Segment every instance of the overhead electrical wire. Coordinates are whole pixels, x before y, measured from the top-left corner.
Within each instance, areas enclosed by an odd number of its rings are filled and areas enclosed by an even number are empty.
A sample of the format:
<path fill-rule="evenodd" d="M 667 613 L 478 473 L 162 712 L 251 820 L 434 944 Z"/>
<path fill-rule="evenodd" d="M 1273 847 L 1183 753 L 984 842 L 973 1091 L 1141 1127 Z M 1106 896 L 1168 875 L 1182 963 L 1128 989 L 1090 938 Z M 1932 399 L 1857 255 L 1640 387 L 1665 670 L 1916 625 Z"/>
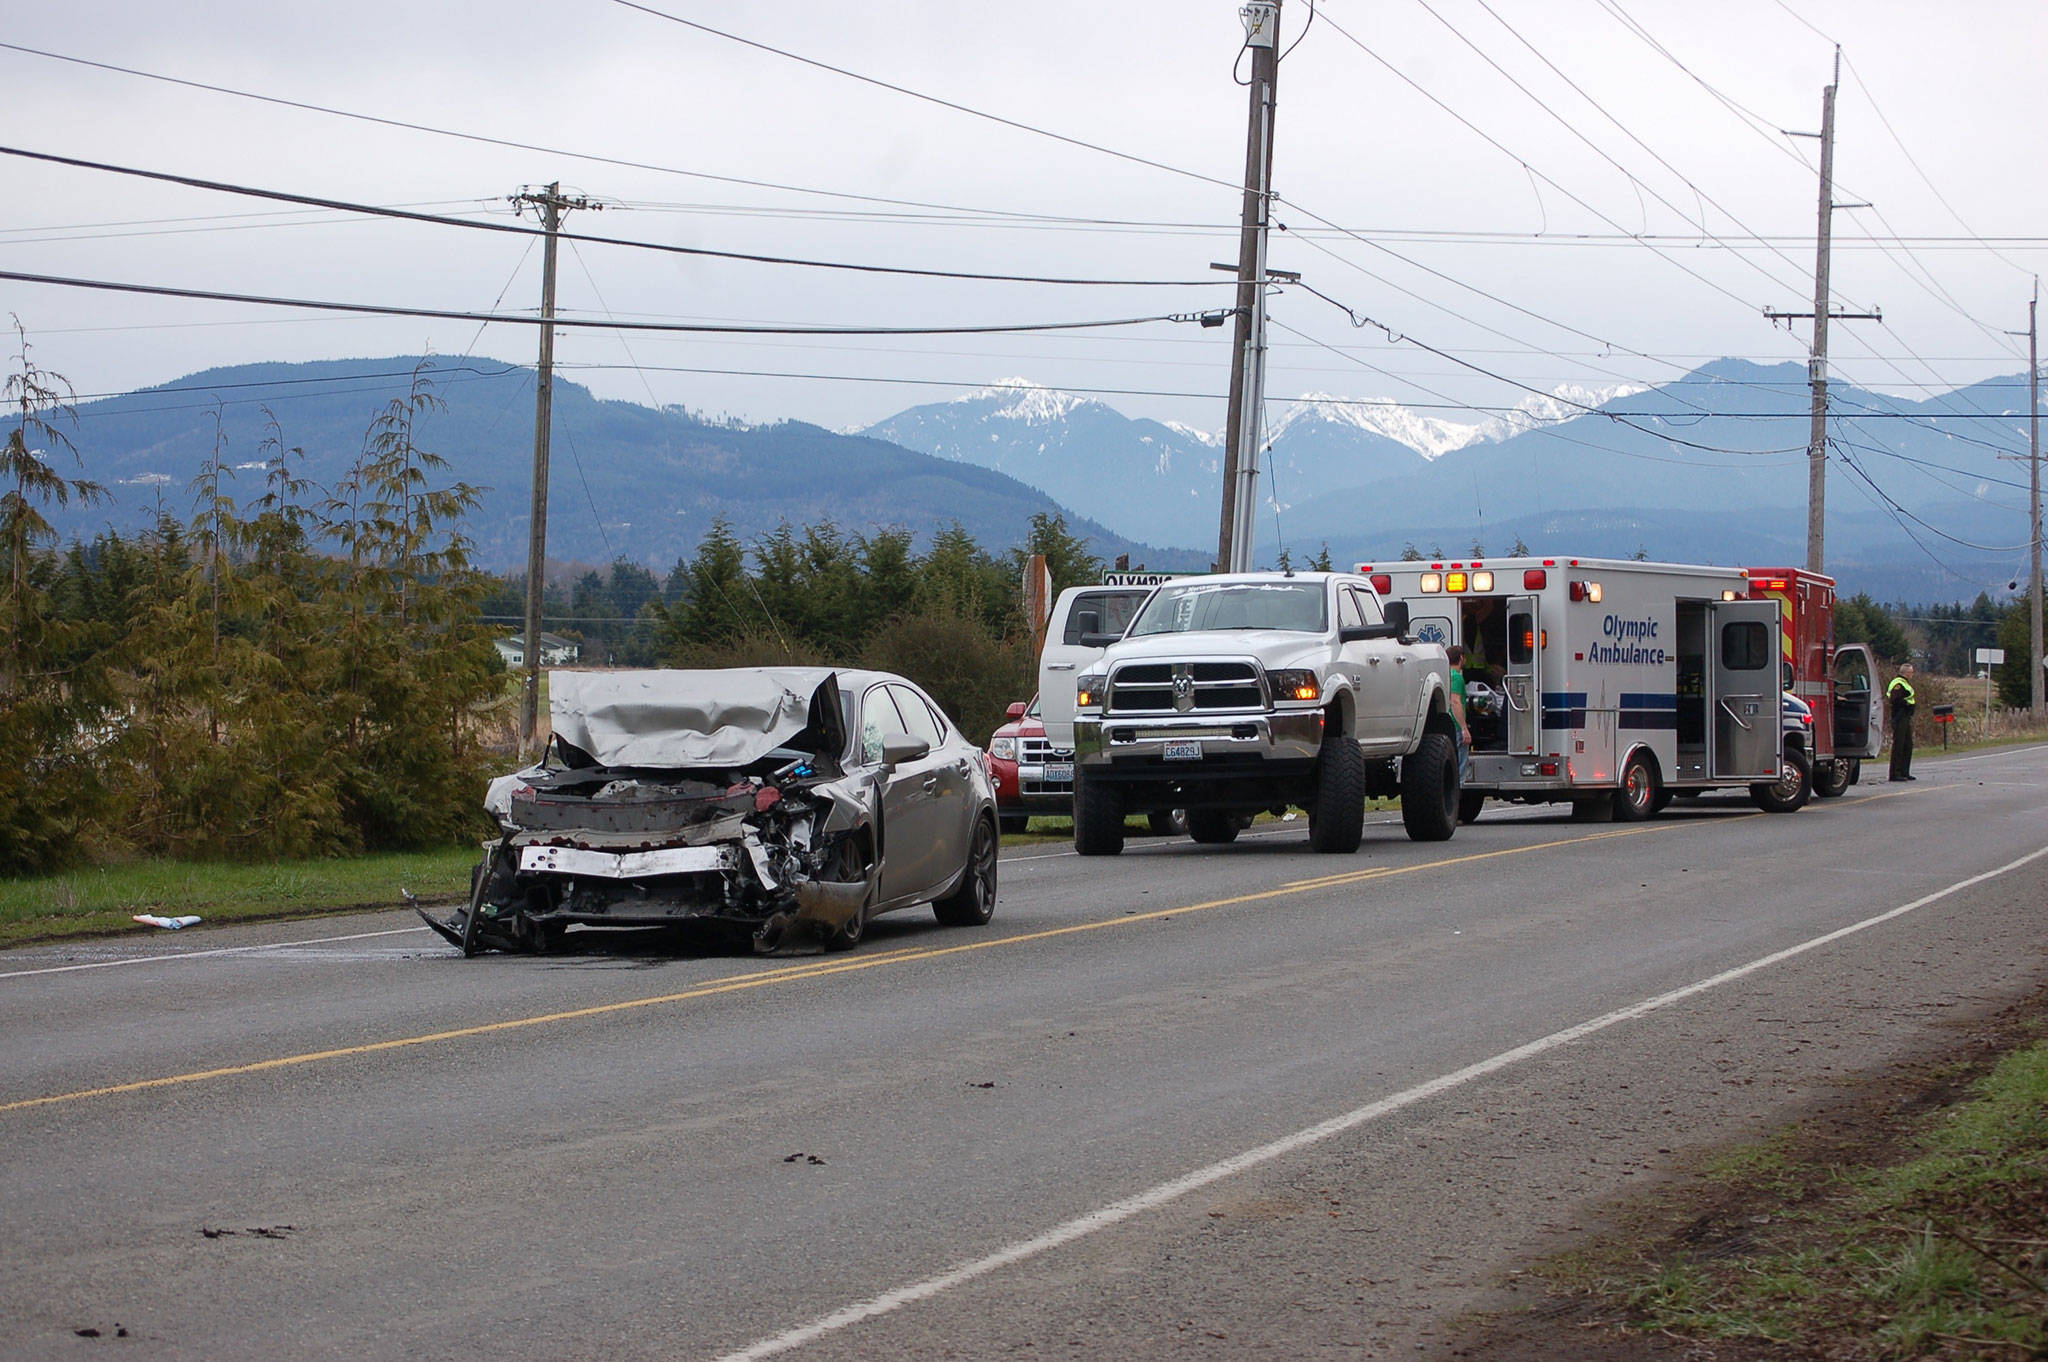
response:
<path fill-rule="evenodd" d="M 1617 230 L 1626 231 L 1623 225 L 1551 176 L 1536 168 L 1526 159 L 1458 112 L 1336 21 L 1326 17 L 1324 23 L 1424 98 L 1500 152 L 1577 205 Z M 1646 249 L 1710 289 L 1748 309 L 1755 305 L 1718 282 L 1684 264 L 1658 247 L 1646 245 Z"/>
<path fill-rule="evenodd" d="M 1412 345 L 1488 378 L 1579 410 L 1586 415 L 1597 415 L 1661 440 L 1710 453 L 1753 455 L 1783 454 L 1797 452 L 1805 446 L 1767 450 L 1748 450 L 1702 444 L 1638 425 L 1628 418 L 1556 393 L 1546 392 L 1432 345 L 1364 314 L 1306 284 L 1296 283 L 1301 288 L 1348 315 L 1355 327 L 1372 327 L 1383 332 L 1394 342 Z"/>
<path fill-rule="evenodd" d="M 1241 183 L 1212 176 L 1016 120 L 861 73 L 670 13 L 630 0 L 613 0 L 621 7 L 839 76 L 1015 130 L 1237 192 L 1244 190 Z"/>
<path fill-rule="evenodd" d="M 852 336 L 1001 334 L 1091 329 L 1165 322 L 1200 322 L 1202 314 L 1187 313 L 1078 321 L 935 327 L 772 326 L 752 324 L 613 321 L 558 317 L 551 319 L 553 326 L 576 329 L 746 335 L 797 335 Z M 444 320 L 497 322 L 538 326 L 549 320 L 536 315 L 416 308 L 325 300 L 302 299 L 0 270 L 0 280 L 100 291 L 372 315 Z"/>
<path fill-rule="evenodd" d="M 0 155 L 172 184 L 195 189 L 408 222 L 532 238 L 547 236 L 545 229 L 420 212 L 243 185 L 0 145 Z M 823 260 L 720 250 L 559 230 L 554 233 L 559 240 L 626 247 L 658 253 L 755 263 L 957 280 L 1063 285 L 1134 287 L 1211 287 L 1235 281 L 1210 279 L 1180 280 L 1147 280 L 1084 278 L 961 271 Z"/>
<path fill-rule="evenodd" d="M 0 41 L 2 50 L 306 112 L 343 118 L 395 129 L 622 168 L 768 190 L 892 206 L 972 214 L 992 211 L 965 206 L 866 194 L 733 176 L 550 146 L 377 115 L 205 82 L 8 42 Z M 1029 219 L 1029 213 L 1003 213 Z"/>

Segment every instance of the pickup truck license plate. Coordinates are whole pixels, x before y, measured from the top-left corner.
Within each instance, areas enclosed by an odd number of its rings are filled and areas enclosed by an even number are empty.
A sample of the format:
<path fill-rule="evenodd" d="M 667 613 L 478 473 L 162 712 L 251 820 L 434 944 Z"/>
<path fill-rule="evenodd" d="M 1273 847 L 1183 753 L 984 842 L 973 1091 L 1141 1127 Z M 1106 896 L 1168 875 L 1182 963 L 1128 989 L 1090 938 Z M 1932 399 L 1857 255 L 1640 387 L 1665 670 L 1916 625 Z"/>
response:
<path fill-rule="evenodd" d="M 1043 779 L 1048 782 L 1059 783 L 1070 783 L 1073 778 L 1073 765 L 1069 763 L 1048 763 L 1043 768 Z"/>
<path fill-rule="evenodd" d="M 1203 754 L 1201 742 L 1192 740 L 1168 741 L 1163 744 L 1163 760 L 1200 760 Z"/>

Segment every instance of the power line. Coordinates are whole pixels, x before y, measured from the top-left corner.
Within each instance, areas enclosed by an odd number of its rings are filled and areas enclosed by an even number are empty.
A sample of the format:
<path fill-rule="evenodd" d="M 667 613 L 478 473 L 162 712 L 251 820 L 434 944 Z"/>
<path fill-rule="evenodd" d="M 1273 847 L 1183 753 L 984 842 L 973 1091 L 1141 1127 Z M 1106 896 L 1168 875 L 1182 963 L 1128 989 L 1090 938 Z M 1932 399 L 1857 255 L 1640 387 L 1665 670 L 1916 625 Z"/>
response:
<path fill-rule="evenodd" d="M 817 188 L 713 173 L 543 145 L 376 115 L 246 90 L 0 41 L 0 49 L 201 91 L 401 130 L 610 166 L 761 189 L 901 207 L 963 213 L 979 213 L 990 211 L 964 206 Z"/>
<path fill-rule="evenodd" d="M 1243 185 L 1015 120 L 847 69 L 653 8 L 632 0 L 613 0 L 620 6 L 734 43 L 897 94 L 1025 133 L 1241 193 Z"/>
<path fill-rule="evenodd" d="M 1617 230 L 1626 230 L 1621 224 L 1552 177 L 1537 169 L 1528 161 L 1429 91 L 1334 20 L 1325 18 L 1327 25 L 1409 87 L 1535 177 L 1548 184 L 1571 201 Z M 1646 246 L 1652 253 L 1699 282 L 1746 308 L 1752 307 L 1749 301 L 1654 246 Z"/>
<path fill-rule="evenodd" d="M 547 235 L 542 231 L 508 223 L 453 217 L 217 181 L 0 145 L 1 155 L 179 185 L 185 187 L 409 222 L 533 238 Z M 1063 277 L 960 271 L 833 261 L 729 251 L 564 231 L 556 234 L 561 240 L 626 247 L 666 254 L 756 263 L 945 279 L 1040 284 L 1133 287 L 1217 286 L 1217 280 L 1143 280 Z"/>
<path fill-rule="evenodd" d="M 802 327 L 703 323 L 598 321 L 594 319 L 554 319 L 553 325 L 586 329 L 675 333 L 850 336 L 998 334 L 1073 330 L 1136 325 L 1167 321 L 1200 321 L 1202 314 L 1189 313 L 1082 321 L 947 327 Z M 416 308 L 280 297 L 59 276 L 0 270 L 0 280 L 102 291 L 384 316 L 540 325 L 547 319 L 528 315 Z"/>

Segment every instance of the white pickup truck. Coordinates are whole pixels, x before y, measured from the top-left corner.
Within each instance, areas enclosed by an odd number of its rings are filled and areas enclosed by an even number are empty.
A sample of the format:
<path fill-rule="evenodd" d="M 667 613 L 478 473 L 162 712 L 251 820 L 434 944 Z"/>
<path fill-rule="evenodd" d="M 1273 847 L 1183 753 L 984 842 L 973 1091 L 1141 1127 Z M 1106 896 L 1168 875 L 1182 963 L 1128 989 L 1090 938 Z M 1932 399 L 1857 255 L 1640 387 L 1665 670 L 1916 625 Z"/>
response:
<path fill-rule="evenodd" d="M 1383 606 L 1368 580 L 1348 573 L 1250 573 L 1180 578 L 1156 588 L 1123 635 L 1086 635 L 1078 642 L 1106 650 L 1074 680 L 1075 844 L 1081 855 L 1112 855 L 1121 851 L 1125 816 L 1184 808 L 1191 837 L 1198 842 L 1230 842 L 1255 812 L 1299 806 L 1308 812 L 1311 844 L 1318 852 L 1353 853 L 1361 843 L 1366 798 L 1400 796 L 1406 832 L 1416 840 L 1446 840 L 1456 829 L 1459 787 L 1447 661 L 1442 647 L 1406 638 L 1406 605 Z"/>

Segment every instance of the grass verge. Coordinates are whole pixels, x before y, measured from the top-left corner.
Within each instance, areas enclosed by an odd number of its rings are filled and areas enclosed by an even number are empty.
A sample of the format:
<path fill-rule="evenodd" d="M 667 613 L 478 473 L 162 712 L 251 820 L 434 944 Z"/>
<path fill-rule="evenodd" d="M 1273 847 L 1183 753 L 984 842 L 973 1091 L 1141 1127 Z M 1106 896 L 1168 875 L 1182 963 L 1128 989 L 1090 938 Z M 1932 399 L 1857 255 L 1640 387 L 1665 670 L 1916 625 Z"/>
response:
<path fill-rule="evenodd" d="M 1496 1320 L 1485 1343 L 1461 1354 L 1484 1359 L 1538 1357 L 1568 1333 L 1573 1356 L 1592 1357 L 1828 1358 L 1854 1362 L 1895 1362 L 1901 1358 L 2048 1358 L 2048 1042 L 2048 994 L 2003 1019 L 1996 1034 L 1945 1060 L 1869 1082 L 1842 1105 L 1706 1161 L 1695 1180 L 1624 1211 L 1618 1231 L 1543 1264 L 1537 1273 L 1552 1293 L 1579 1300 L 1569 1319 L 1554 1314 Z"/>
<path fill-rule="evenodd" d="M 424 899 L 449 899 L 465 892 L 478 851 L 460 847 L 416 853 L 391 853 L 350 858 L 253 864 L 145 862 L 85 869 L 59 875 L 0 882 L 0 946 L 125 931 L 157 931 L 132 922 L 133 914 L 198 915 L 210 923 L 397 906 L 404 888 Z"/>

